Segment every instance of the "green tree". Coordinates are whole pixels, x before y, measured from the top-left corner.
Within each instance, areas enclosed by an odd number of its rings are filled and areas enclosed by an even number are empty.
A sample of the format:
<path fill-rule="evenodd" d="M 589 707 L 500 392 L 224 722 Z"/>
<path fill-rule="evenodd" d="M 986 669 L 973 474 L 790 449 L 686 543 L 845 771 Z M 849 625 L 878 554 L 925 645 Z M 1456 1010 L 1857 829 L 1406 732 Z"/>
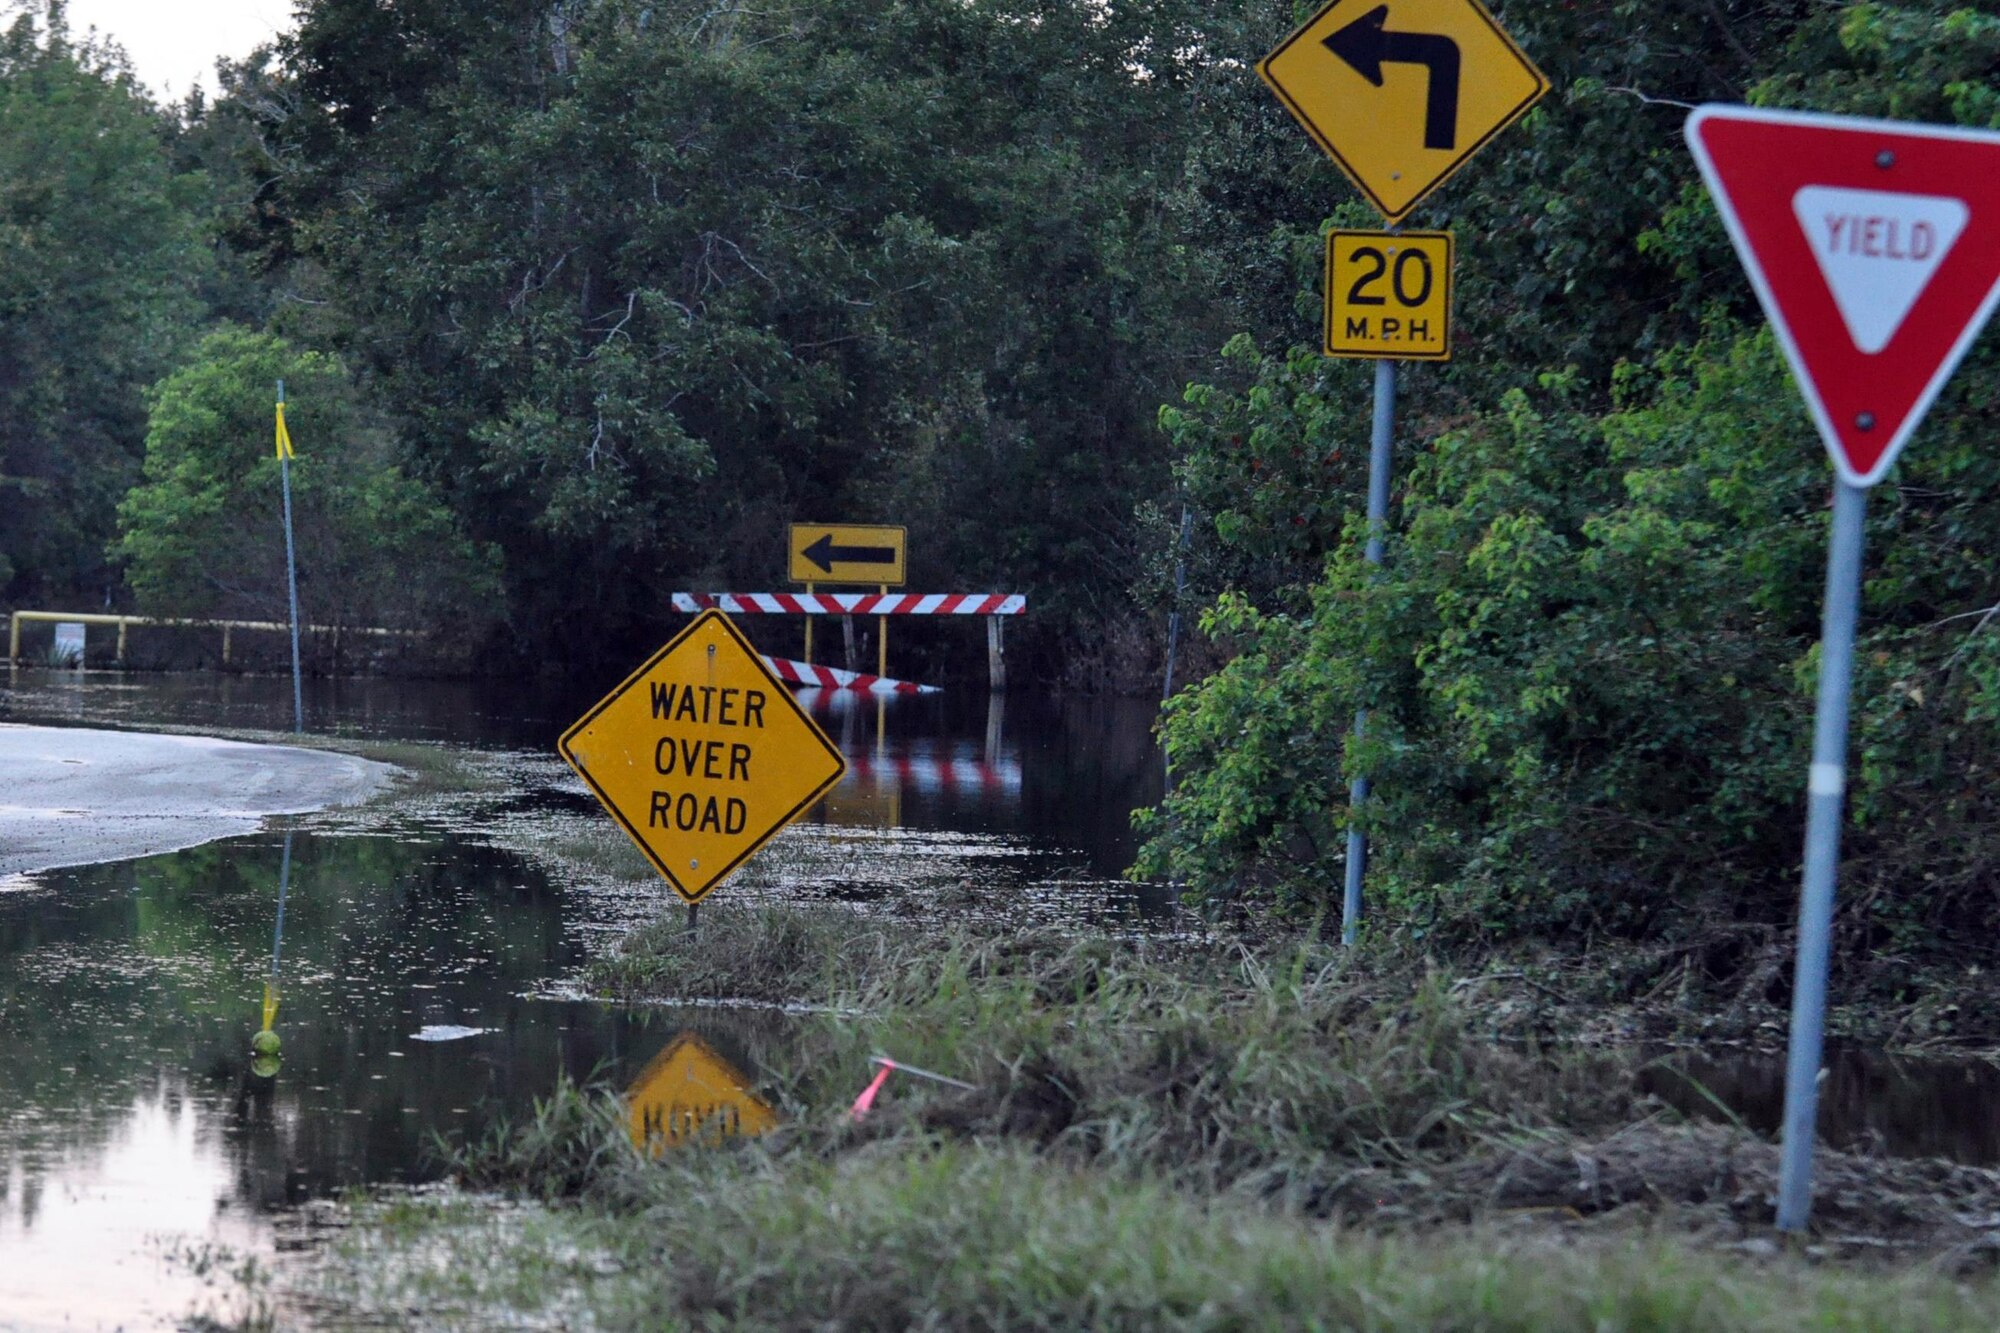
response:
<path fill-rule="evenodd" d="M 1185 245 L 1186 164 L 1204 85 L 1240 78 L 1241 7 L 1157 0 L 1111 5 L 864 0 L 745 7 L 607 0 L 549 5 L 313 0 L 289 49 L 305 108 L 285 129 L 304 166 L 289 185 L 303 248 L 324 261 L 355 328 L 356 361 L 382 384 L 419 470 L 478 534 L 500 544 L 515 614 L 576 648 L 617 649 L 617 636 L 651 637 L 668 586 L 770 581 L 788 520 L 835 516 L 911 526 L 914 578 L 926 584 L 1030 591 L 1051 650 L 1123 608 L 1136 501 L 1168 484 L 1152 407 L 1236 321 L 1213 296 L 1221 258 Z"/>
<path fill-rule="evenodd" d="M 386 435 L 370 418 L 338 361 L 321 353 L 297 352 L 273 335 L 226 327 L 203 340 L 190 361 L 153 390 L 143 480 L 118 507 L 119 535 L 115 550 L 141 606 L 151 614 L 284 620 L 287 612 L 280 478 L 274 443 L 274 381 L 286 381 L 288 422 L 297 451 L 292 468 L 302 618 L 315 623 L 445 631 L 440 642 L 460 642 L 491 625 L 495 593 L 490 554 L 462 537 L 450 516 L 423 484 L 406 477 L 390 459 Z"/>
<path fill-rule="evenodd" d="M 42 21 L 23 13 L 0 36 L 0 599 L 18 604 L 110 595 L 115 578 L 104 557 L 117 498 L 136 479 L 144 427 L 143 390 L 173 362 L 200 312 L 193 294 L 205 260 L 200 241 L 197 180 L 173 171 L 164 142 L 167 126 L 133 81 L 117 50 L 71 38 L 60 5 L 51 3 Z"/>

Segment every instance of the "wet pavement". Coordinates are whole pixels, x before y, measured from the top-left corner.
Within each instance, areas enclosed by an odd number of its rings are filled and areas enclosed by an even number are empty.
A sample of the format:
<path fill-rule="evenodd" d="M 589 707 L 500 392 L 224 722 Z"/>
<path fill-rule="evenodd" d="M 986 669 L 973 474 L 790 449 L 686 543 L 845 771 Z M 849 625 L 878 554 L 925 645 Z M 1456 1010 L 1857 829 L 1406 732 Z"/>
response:
<path fill-rule="evenodd" d="M 34 726 L 0 722 L 0 882 L 26 871 L 122 859 L 177 850 L 229 835 L 255 832 L 265 817 L 362 802 L 390 783 L 394 768 L 350 756 L 281 745 L 255 745 L 203 737 L 119 732 L 85 728 Z"/>

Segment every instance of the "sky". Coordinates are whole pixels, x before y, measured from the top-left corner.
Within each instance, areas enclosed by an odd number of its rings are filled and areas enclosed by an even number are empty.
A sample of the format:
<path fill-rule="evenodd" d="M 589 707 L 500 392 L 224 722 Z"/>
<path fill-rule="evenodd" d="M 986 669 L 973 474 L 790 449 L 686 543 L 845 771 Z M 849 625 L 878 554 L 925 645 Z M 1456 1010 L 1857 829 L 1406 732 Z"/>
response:
<path fill-rule="evenodd" d="M 211 93 L 215 91 L 214 64 L 218 56 L 241 57 L 291 26 L 293 0 L 68 0 L 70 30 L 79 36 L 93 26 L 123 46 L 139 79 L 162 99 L 180 100 L 198 81 Z"/>

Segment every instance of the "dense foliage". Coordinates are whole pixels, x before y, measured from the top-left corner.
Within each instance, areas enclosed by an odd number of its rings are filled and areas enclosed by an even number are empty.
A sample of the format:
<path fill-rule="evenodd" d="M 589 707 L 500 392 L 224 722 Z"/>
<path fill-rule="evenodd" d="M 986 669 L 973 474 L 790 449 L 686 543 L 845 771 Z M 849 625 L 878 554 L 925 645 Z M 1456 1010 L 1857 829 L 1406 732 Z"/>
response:
<path fill-rule="evenodd" d="M 618 0 L 488 6 L 315 0 L 288 46 L 304 108 L 279 129 L 302 163 L 288 186 L 299 248 L 326 263 L 352 351 L 401 423 L 411 463 L 483 537 L 500 545 L 512 615 L 561 642 L 616 653 L 655 639 L 664 595 L 674 587 L 768 587 L 779 579 L 785 522 L 828 518 L 908 524 L 914 587 L 1030 592 L 1047 668 L 1056 647 L 1089 648 L 1096 628 L 1127 613 L 1124 575 L 1137 559 L 1132 507 L 1168 480 L 1155 406 L 1234 321 L 1209 280 L 1226 257 L 1188 244 L 1189 164 L 1213 70 L 1208 47 L 1240 7 L 1153 0 L 1109 6 L 945 0 L 795 0 L 753 8 Z"/>
<path fill-rule="evenodd" d="M 1471 397 L 1458 417 L 1420 419 L 1401 460 L 1400 501 L 1385 574 L 1373 579 L 1361 562 L 1352 504 L 1306 507 L 1310 469 L 1348 470 L 1353 431 L 1326 401 L 1341 372 L 1238 343 L 1238 386 L 1194 386 L 1165 422 L 1189 447 L 1187 478 L 1217 512 L 1218 563 L 1237 574 L 1208 623 L 1242 651 L 1226 669 L 1176 701 L 1164 727 L 1179 787 L 1150 825 L 1146 865 L 1219 897 L 1266 893 L 1310 910 L 1338 893 L 1348 774 L 1374 773 L 1372 888 L 1399 919 L 1455 932 L 1732 930 L 1766 935 L 1793 911 L 1830 477 L 1822 450 L 1708 206 L 1679 162 L 1657 190 L 1655 220 L 1621 242 L 1652 264 L 1650 334 L 1601 375 L 1584 356 L 1528 379 L 1520 363 L 1459 367 L 1460 383 L 1514 379 L 1490 407 Z M 2000 467 L 1989 444 L 2000 405 L 2000 361 L 1976 351 L 1870 509 L 1847 902 L 1853 940 L 1888 946 L 2000 926 L 1989 772 L 1996 758 L 2000 649 L 1985 616 L 2000 583 Z M 1968 10 L 1912 4 L 1821 7 L 1762 32 L 1769 72 L 1749 93 L 1765 104 L 1999 126 L 2000 20 Z M 1659 154 L 1680 154 L 1676 118 L 1660 118 Z M 1345 740 L 1358 706 L 1374 710 L 1366 743 Z M 1448 384 L 1417 392 L 1419 411 L 1450 401 Z"/>

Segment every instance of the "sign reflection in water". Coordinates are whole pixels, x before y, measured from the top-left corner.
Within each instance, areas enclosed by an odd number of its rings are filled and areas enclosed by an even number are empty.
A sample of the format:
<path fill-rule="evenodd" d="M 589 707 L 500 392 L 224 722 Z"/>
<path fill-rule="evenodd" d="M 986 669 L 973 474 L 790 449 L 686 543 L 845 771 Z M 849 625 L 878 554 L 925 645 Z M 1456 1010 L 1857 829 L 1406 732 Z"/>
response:
<path fill-rule="evenodd" d="M 1024 776 L 1018 749 L 1004 741 L 1005 697 L 989 695 L 983 740 L 889 737 L 886 700 L 845 691 L 806 689 L 798 692 L 799 702 L 814 713 L 831 718 L 828 729 L 836 732 L 849 766 L 846 776 L 821 806 L 821 820 L 829 823 L 884 827 L 901 826 L 903 794 L 954 797 L 1009 810 L 1020 808 Z M 872 734 L 864 730 L 866 715 L 874 714 Z"/>
<path fill-rule="evenodd" d="M 752 1090 L 750 1079 L 691 1030 L 684 1030 L 644 1067 L 627 1092 L 629 1131 L 635 1146 L 654 1155 L 693 1139 L 711 1146 L 729 1138 L 758 1136 L 778 1125 L 778 1114 Z"/>

